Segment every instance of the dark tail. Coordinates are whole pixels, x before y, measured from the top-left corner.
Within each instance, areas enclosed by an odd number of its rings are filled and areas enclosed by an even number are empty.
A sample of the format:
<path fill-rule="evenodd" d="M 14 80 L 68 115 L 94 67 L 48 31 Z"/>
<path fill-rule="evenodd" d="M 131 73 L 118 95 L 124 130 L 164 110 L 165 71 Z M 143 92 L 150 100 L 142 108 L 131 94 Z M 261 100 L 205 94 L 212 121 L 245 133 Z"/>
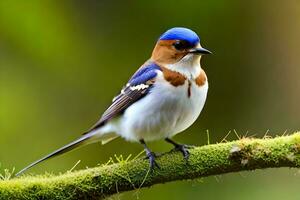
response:
<path fill-rule="evenodd" d="M 84 135 L 78 139 L 74 141 L 73 142 L 68 144 L 53 152 L 38 160 L 32 163 L 17 173 L 16 172 L 16 176 L 18 176 L 27 170 L 41 162 L 53 157 L 57 156 L 64 153 L 68 152 L 82 145 L 84 145 L 87 140 L 91 138 L 94 134 L 94 132 L 91 132 Z"/>

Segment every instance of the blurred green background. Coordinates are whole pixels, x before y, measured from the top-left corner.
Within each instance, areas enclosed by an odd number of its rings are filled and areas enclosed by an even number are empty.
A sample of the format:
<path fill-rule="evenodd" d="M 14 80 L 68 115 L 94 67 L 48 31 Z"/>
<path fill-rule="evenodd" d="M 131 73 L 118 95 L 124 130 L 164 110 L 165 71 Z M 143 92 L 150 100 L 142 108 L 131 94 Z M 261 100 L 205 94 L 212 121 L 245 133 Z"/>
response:
<path fill-rule="evenodd" d="M 202 46 L 212 51 L 215 55 L 202 58 L 202 65 L 208 75 L 210 86 L 207 103 L 200 117 L 192 127 L 174 138 L 179 142 L 197 145 L 207 144 L 206 130 L 210 130 L 210 143 L 219 142 L 229 131 L 234 129 L 240 134 L 256 135 L 261 138 L 268 129 L 270 135 L 289 133 L 299 129 L 300 71 L 300 1 L 294 0 L 244 1 L 226 0 L 202 1 L 161 1 L 157 0 L 147 1 L 81 1 L 0 1 L 0 160 L 2 169 L 14 167 L 18 170 L 35 160 L 76 138 L 96 121 L 133 72 L 149 57 L 156 41 L 160 34 L 169 28 L 176 26 L 184 26 L 195 30 L 201 37 Z M 247 199 L 299 199 L 300 175 L 296 169 L 270 169 L 230 174 L 193 181 L 174 182 L 116 196 L 112 199 L 170 199 L 174 200 L 191 199 L 228 199 L 232 200 Z M 106 161 L 115 154 L 120 155 L 138 154 L 143 148 L 138 144 L 132 144 L 119 139 L 104 146 L 94 144 L 46 162 L 32 169 L 30 173 L 56 172 L 64 172 L 70 169 L 77 161 L 82 160 L 76 169 L 95 166 Z M 171 146 L 162 142 L 154 142 L 149 146 L 159 152 L 170 150 Z M 233 133 L 228 139 L 236 139 Z"/>

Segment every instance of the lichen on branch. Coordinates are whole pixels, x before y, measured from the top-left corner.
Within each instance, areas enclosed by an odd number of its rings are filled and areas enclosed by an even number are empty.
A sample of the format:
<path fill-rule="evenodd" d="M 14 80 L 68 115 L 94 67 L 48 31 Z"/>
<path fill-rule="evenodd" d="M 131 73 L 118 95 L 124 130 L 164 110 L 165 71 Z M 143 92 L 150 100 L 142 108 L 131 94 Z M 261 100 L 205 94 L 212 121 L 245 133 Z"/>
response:
<path fill-rule="evenodd" d="M 190 149 L 190 157 L 187 163 L 179 152 L 169 152 L 157 158 L 157 161 L 161 168 L 150 172 L 148 161 L 142 158 L 135 159 L 98 167 L 71 172 L 59 175 L 43 176 L 31 176 L 27 175 L 9 180 L 4 180 L 0 181 L 0 199 L 101 199 L 120 192 L 134 190 L 143 187 L 148 187 L 156 184 L 179 180 L 194 179 L 208 176 L 240 171 L 268 168 L 287 167 L 300 167 L 300 133 L 294 133 L 293 135 L 262 139 L 245 138 L 235 141 L 215 144 L 198 147 Z"/>

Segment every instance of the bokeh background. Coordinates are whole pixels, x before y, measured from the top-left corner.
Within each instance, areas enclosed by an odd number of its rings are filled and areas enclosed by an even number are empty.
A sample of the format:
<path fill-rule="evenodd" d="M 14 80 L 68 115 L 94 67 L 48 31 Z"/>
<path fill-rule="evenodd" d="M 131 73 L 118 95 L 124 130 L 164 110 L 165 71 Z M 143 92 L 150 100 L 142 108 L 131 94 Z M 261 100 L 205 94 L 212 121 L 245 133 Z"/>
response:
<path fill-rule="evenodd" d="M 284 133 L 291 133 L 299 129 L 300 75 L 300 1 L 294 0 L 239 1 L 231 0 L 194 1 L 190 0 L 178 1 L 163 1 L 159 0 L 145 1 L 90 1 L 60 1 L 0 1 L 0 154 L 1 170 L 14 167 L 18 170 L 33 161 L 76 138 L 96 121 L 133 72 L 150 56 L 153 47 L 160 34 L 170 27 L 183 26 L 193 29 L 200 35 L 202 45 L 215 53 L 202 59 L 202 65 L 208 74 L 210 85 L 207 103 L 200 117 L 192 127 L 176 137 L 176 141 L 197 145 L 207 144 L 207 130 L 209 130 L 211 143 L 218 142 L 231 130 L 235 130 L 241 135 L 246 134 L 261 137 L 268 131 L 270 135 L 280 135 Z M 129 192 L 112 197 L 116 199 L 225 199 L 235 200 L 246 199 L 299 199 L 300 175 L 296 169 L 270 169 L 230 174 L 193 181 L 174 182 L 134 192 Z M 81 160 L 76 169 L 95 166 L 116 155 L 138 154 L 143 148 L 138 144 L 131 144 L 119 139 L 104 146 L 94 144 L 46 162 L 32 169 L 30 173 L 41 173 L 45 171 L 57 173 L 69 170 L 77 161 Z M 156 151 L 160 152 L 169 150 L 171 146 L 162 142 L 155 142 L 149 145 Z M 235 134 L 230 134 L 228 140 L 236 139 Z"/>

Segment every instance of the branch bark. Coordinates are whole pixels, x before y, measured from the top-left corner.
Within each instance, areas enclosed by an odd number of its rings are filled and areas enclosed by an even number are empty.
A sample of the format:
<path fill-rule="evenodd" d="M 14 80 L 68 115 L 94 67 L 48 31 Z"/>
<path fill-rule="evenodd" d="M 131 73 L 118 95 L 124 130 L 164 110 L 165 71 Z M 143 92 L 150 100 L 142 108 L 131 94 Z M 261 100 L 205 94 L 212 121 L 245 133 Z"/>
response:
<path fill-rule="evenodd" d="M 116 193 L 137 189 L 143 187 L 148 187 L 156 184 L 179 180 L 194 179 L 208 176 L 240 171 L 269 168 L 286 167 L 300 167 L 300 133 L 296 133 L 292 135 L 278 137 L 271 139 L 256 139 L 244 138 L 236 141 L 209 145 L 194 148 L 190 150 L 191 155 L 189 161 L 185 162 L 182 156 L 179 152 L 173 152 L 167 153 L 156 159 L 162 169 L 156 169 L 152 172 L 148 172 L 148 161 L 144 159 L 140 158 L 108 165 L 57 175 L 29 176 L 28 175 L 4 181 L 0 181 L 0 199 L 102 199 Z"/>

